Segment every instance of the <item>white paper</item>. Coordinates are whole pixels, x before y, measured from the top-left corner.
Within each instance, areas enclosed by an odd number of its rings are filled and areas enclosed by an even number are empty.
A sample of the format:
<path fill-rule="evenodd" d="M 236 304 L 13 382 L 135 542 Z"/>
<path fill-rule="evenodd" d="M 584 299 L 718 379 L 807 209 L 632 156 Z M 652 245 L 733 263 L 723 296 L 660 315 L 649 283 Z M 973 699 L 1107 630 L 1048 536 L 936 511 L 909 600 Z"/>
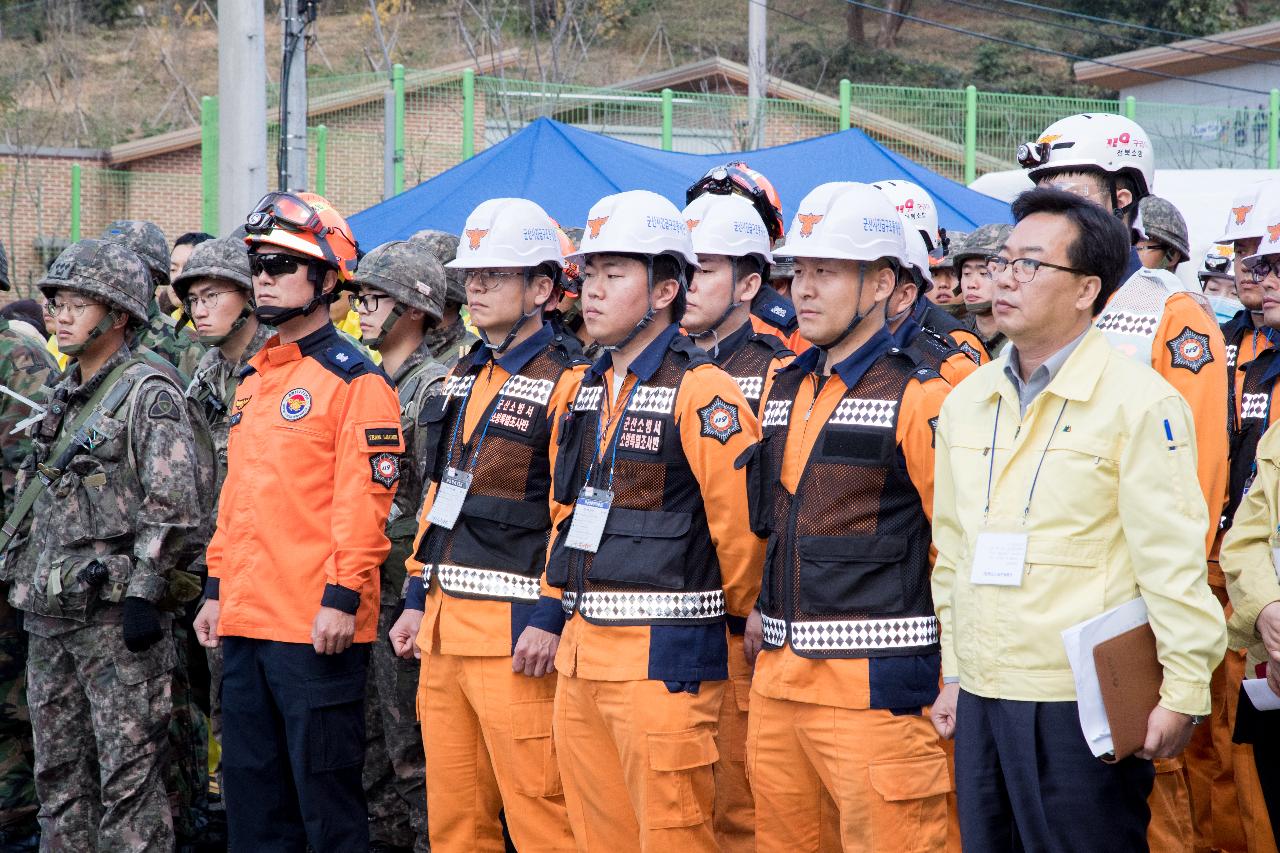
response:
<path fill-rule="evenodd" d="M 1096 671 L 1093 650 L 1099 644 L 1142 625 L 1148 621 L 1148 613 L 1144 600 L 1140 597 L 1091 619 L 1063 630 L 1062 637 L 1074 677 L 1081 728 L 1094 756 L 1100 757 L 1113 751 L 1113 743 Z"/>
<path fill-rule="evenodd" d="M 1028 542 L 1028 533 L 1001 533 L 984 531 L 979 534 L 975 547 L 971 570 L 971 583 L 982 585 L 1022 586 Z"/>
<path fill-rule="evenodd" d="M 1256 678 L 1243 680 L 1243 686 L 1251 702 L 1258 711 L 1265 711 L 1280 710 L 1280 698 L 1270 688 L 1266 678 Z"/>

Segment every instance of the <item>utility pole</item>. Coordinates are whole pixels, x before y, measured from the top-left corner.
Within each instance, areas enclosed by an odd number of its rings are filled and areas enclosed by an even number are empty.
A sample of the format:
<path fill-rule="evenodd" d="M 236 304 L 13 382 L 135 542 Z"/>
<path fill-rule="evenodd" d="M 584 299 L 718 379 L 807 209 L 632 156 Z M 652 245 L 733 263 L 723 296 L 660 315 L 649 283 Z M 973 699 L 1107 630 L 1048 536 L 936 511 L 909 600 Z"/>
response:
<path fill-rule="evenodd" d="M 281 112 L 279 149 L 279 169 L 278 182 L 280 190 L 299 190 L 308 188 L 307 153 L 307 124 L 306 29 L 315 20 L 316 8 L 315 0 L 284 0 L 281 4 L 282 27 Z"/>
<path fill-rule="evenodd" d="M 764 142 L 765 109 L 764 100 L 767 96 L 767 0 L 748 0 L 748 102 L 750 121 L 750 148 L 763 148 Z"/>
<path fill-rule="evenodd" d="M 219 101 L 218 122 L 220 143 L 218 158 L 219 206 L 218 229 L 224 236 L 243 224 L 245 218 L 266 191 L 266 82 L 263 3 L 259 0 L 220 0 L 218 22 L 219 66 Z"/>

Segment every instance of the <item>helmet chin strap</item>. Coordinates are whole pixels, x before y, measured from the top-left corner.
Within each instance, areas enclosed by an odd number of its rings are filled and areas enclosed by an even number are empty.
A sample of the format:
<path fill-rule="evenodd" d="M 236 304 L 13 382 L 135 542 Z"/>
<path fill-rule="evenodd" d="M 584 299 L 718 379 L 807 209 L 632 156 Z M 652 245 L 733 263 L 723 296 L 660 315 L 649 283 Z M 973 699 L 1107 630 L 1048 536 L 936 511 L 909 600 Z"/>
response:
<path fill-rule="evenodd" d="M 1115 178 L 1108 174 L 1107 180 L 1110 193 L 1113 215 L 1125 222 L 1129 214 L 1137 209 L 1139 202 L 1136 198 L 1123 207 L 1119 205 Z"/>
<path fill-rule="evenodd" d="M 403 303 L 395 302 L 391 311 L 381 324 L 377 335 L 363 339 L 363 343 L 372 349 L 378 349 L 397 322 L 407 309 Z"/>
<path fill-rule="evenodd" d="M 844 330 L 833 340 L 824 344 L 814 344 L 825 353 L 838 346 L 847 339 L 867 316 L 861 310 L 860 306 L 864 287 L 866 266 L 865 262 L 859 262 L 858 285 L 858 291 L 855 303 L 856 308 L 854 316 Z"/>
<path fill-rule="evenodd" d="M 336 292 L 336 288 L 333 294 L 326 294 L 323 290 L 323 271 L 313 263 L 307 263 L 308 277 L 313 284 L 314 294 L 304 306 L 284 308 L 280 307 L 255 305 L 253 312 L 260 321 L 277 327 L 298 317 L 310 315 L 319 307 L 332 301 Z"/>
<path fill-rule="evenodd" d="M 708 329 L 688 335 L 695 340 L 699 340 L 709 335 L 714 339 L 711 349 L 712 358 L 718 357 L 718 348 L 720 340 L 718 330 L 729 318 L 732 313 L 745 303 L 735 300 L 736 287 L 739 280 L 738 271 L 738 258 L 734 256 L 731 260 L 731 271 L 732 281 L 730 299 L 728 305 L 715 322 Z"/>
<path fill-rule="evenodd" d="M 114 324 L 119 315 L 118 311 L 112 307 L 104 316 L 88 333 L 83 341 L 78 344 L 71 344 L 64 346 L 60 346 L 60 352 L 68 356 L 79 356 L 90 344 L 108 331 Z"/>
<path fill-rule="evenodd" d="M 625 348 L 651 323 L 655 316 L 656 310 L 653 305 L 652 296 L 654 285 L 653 258 L 649 257 L 647 261 L 647 284 L 646 295 L 648 307 L 644 316 L 622 340 L 615 344 L 609 345 L 600 345 L 599 349 L 603 352 L 616 352 Z"/>
<path fill-rule="evenodd" d="M 493 351 L 496 356 L 502 356 L 511 345 L 522 328 L 529 320 L 542 314 L 544 305 L 535 305 L 532 310 L 522 313 L 521 317 L 512 325 L 501 343 L 495 346 L 489 339 L 487 333 L 482 330 L 478 330 L 479 335 L 485 347 Z M 536 271 L 526 268 L 524 272 L 525 290 L 527 292 Z"/>
<path fill-rule="evenodd" d="M 251 301 L 247 301 L 226 333 L 219 335 L 198 335 L 199 342 L 206 346 L 220 346 L 237 333 L 255 313 Z M 178 319 L 178 326 L 179 330 L 191 320 L 185 309 Z"/>
<path fill-rule="evenodd" d="M 966 314 L 973 315 L 989 314 L 992 310 L 992 300 L 975 303 L 964 303 L 964 309 Z"/>

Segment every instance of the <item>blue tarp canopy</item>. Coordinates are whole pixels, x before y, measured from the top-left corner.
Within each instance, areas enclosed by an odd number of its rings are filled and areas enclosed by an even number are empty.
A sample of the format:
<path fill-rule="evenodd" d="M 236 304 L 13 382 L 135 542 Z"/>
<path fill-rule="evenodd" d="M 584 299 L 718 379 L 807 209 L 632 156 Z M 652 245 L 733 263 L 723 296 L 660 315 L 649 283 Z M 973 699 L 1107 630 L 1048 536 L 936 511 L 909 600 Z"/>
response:
<path fill-rule="evenodd" d="M 1012 221 L 1007 203 L 971 190 L 885 148 L 857 129 L 739 155 L 699 155 L 670 152 L 617 140 L 541 117 L 517 133 L 476 156 L 396 196 L 352 216 L 349 220 L 362 247 L 368 249 L 426 228 L 461 234 L 467 214 L 483 201 L 496 197 L 523 197 L 537 202 L 565 228 L 584 226 L 590 206 L 606 195 L 633 189 L 648 189 L 663 195 L 683 209 L 686 188 L 714 166 L 740 157 L 769 178 L 780 193 L 788 225 L 801 199 L 818 184 L 837 180 L 869 182 L 895 178 L 913 181 L 927 190 L 936 202 L 941 227 L 966 232 L 981 224 Z"/>

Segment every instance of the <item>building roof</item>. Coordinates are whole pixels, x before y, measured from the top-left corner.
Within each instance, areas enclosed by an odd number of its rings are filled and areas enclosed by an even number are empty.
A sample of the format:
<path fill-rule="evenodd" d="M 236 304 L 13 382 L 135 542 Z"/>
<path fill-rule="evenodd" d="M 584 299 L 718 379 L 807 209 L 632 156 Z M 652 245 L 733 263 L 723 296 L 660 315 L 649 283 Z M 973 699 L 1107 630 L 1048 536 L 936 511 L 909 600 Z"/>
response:
<path fill-rule="evenodd" d="M 744 94 L 748 88 L 749 68 L 743 64 L 721 57 L 713 57 L 617 83 L 607 88 L 631 91 L 658 91 L 664 88 L 676 90 L 731 94 Z M 962 163 L 964 159 L 964 145 L 922 131 L 918 128 L 860 107 L 856 103 L 851 106 L 851 125 L 880 137 L 894 140 L 944 159 Z M 818 113 L 839 117 L 840 107 L 838 99 L 771 75 L 766 82 L 767 97 L 804 103 Z M 1005 161 L 978 151 L 975 160 L 980 170 L 987 171 L 1008 169 L 1014 165 L 1012 158 Z"/>
<path fill-rule="evenodd" d="M 1074 69 L 1077 81 L 1108 89 L 1120 89 L 1163 79 L 1142 71 L 1155 71 L 1184 77 L 1261 62 L 1276 62 L 1279 58 L 1275 52 L 1280 46 L 1280 21 L 1217 34 L 1201 38 L 1184 40 L 1162 45 L 1098 58 L 1113 65 L 1105 65 L 1096 60 L 1075 62 Z"/>
<path fill-rule="evenodd" d="M 115 145 L 106 150 L 106 164 L 116 166 L 198 146 L 201 142 L 201 127 L 197 125 L 190 127 Z M 473 69 L 480 73 L 489 73 L 513 65 L 519 60 L 520 51 L 517 47 L 483 56 L 475 60 L 468 59 L 424 70 L 407 72 L 405 76 L 405 92 L 458 79 L 466 69 Z M 385 80 L 378 81 L 331 94 L 310 98 L 308 102 L 308 116 L 312 118 L 383 99 L 387 84 Z M 268 123 L 275 120 L 275 109 L 268 109 Z"/>

